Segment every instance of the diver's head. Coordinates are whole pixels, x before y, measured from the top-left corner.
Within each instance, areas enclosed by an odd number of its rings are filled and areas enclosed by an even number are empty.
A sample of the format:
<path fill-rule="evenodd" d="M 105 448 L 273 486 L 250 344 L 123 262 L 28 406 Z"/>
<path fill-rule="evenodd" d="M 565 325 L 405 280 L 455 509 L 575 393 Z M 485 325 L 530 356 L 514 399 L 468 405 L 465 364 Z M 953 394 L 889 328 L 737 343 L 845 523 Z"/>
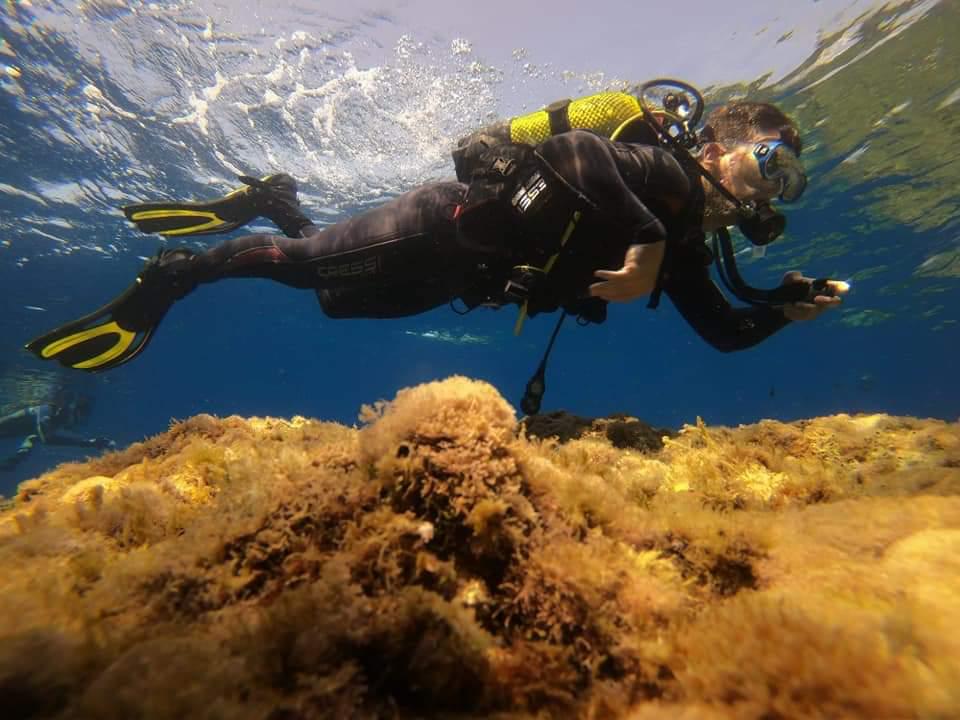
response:
<path fill-rule="evenodd" d="M 699 159 L 702 166 L 739 200 L 760 206 L 776 198 L 789 202 L 797 200 L 806 188 L 806 176 L 799 160 L 802 144 L 796 124 L 775 106 L 767 103 L 736 102 L 723 105 L 711 112 L 700 135 L 703 145 Z M 738 222 L 738 208 L 708 182 L 704 181 L 706 195 L 705 230 L 709 231 Z"/>

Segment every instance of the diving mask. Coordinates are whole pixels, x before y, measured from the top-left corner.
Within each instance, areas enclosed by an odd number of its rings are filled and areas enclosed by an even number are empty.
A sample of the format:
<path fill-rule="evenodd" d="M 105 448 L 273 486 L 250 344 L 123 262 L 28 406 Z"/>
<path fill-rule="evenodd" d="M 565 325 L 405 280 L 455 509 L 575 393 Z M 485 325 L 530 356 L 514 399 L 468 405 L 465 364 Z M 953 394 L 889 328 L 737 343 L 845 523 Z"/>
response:
<path fill-rule="evenodd" d="M 764 179 L 779 183 L 780 187 L 779 198 L 785 202 L 793 202 L 799 199 L 805 190 L 807 183 L 807 178 L 801 162 L 791 147 L 781 139 L 767 142 L 757 142 L 753 148 L 753 156 L 757 161 L 761 175 Z"/>

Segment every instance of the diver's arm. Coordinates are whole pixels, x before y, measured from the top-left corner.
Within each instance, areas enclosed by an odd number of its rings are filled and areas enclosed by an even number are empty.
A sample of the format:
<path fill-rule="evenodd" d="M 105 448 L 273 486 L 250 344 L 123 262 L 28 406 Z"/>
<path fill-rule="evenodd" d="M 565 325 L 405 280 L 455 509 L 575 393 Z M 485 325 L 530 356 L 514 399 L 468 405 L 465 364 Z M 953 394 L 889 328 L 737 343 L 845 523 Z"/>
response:
<path fill-rule="evenodd" d="M 680 166 L 669 154 L 654 146 L 619 145 L 586 132 L 571 132 L 541 144 L 541 155 L 553 160 L 560 175 L 592 201 L 597 213 L 613 225 L 627 225 L 630 240 L 621 269 L 599 267 L 593 275 L 601 280 L 588 288 L 591 295 L 608 301 L 628 302 L 649 294 L 656 288 L 660 267 L 664 257 L 667 233 L 664 223 L 677 218 L 690 191 L 690 182 Z"/>
<path fill-rule="evenodd" d="M 629 302 L 640 298 L 654 291 L 665 252 L 666 241 L 661 241 L 656 243 L 632 245 L 626 251 L 623 268 L 616 270 L 596 270 L 593 275 L 601 281 L 590 285 L 589 290 L 590 295 L 612 302 Z"/>
<path fill-rule="evenodd" d="M 674 267 L 665 277 L 664 290 L 683 317 L 704 340 L 722 353 L 746 349 L 759 343 L 790 323 L 780 310 L 766 306 L 742 308 L 734 308 L 710 277 L 708 267 L 700 265 L 679 266 L 674 262 Z"/>

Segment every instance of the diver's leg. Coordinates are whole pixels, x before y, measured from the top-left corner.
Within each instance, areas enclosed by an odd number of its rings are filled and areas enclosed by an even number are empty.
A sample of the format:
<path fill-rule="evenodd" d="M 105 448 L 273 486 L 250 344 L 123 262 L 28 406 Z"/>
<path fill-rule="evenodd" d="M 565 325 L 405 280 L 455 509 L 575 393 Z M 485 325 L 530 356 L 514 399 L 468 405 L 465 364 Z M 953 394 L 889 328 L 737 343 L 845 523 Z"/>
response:
<path fill-rule="evenodd" d="M 429 287 L 429 296 L 405 298 L 390 295 L 388 301 L 407 299 L 402 315 L 424 310 L 456 296 L 469 269 L 457 246 L 455 210 L 462 200 L 467 186 L 457 183 L 436 183 L 413 190 L 381 206 L 343 222 L 297 238 L 261 234 L 232 239 L 199 254 L 184 248 L 163 251 L 147 263 L 133 283 L 119 296 L 101 308 L 30 340 L 25 348 L 39 357 L 81 370 L 100 371 L 117 367 L 133 359 L 145 348 L 169 308 L 200 284 L 233 277 L 265 277 L 292 287 L 317 290 L 345 288 L 377 294 L 385 288 L 405 286 L 411 294 Z M 313 226 L 300 226 L 300 232 Z"/>
<path fill-rule="evenodd" d="M 247 176 L 239 177 L 244 185 L 223 197 L 208 201 L 158 201 L 134 204 L 122 207 L 126 217 L 142 231 L 174 237 L 228 232 L 248 223 L 258 217 L 270 218 L 288 237 L 299 237 L 304 226 L 312 223 L 299 209 L 297 182 L 289 175 L 281 173 L 259 179 Z"/>
<path fill-rule="evenodd" d="M 325 289 L 371 287 L 418 281 L 430 282 L 439 277 L 455 278 L 457 251 L 455 242 L 456 228 L 455 211 L 465 192 L 465 185 L 448 182 L 424 185 L 362 214 L 328 227 L 303 226 L 301 238 L 293 238 L 267 234 L 248 235 L 229 240 L 197 255 L 184 250 L 176 250 L 160 264 L 183 284 L 209 283 L 225 278 L 248 277 L 268 278 L 296 288 Z"/>

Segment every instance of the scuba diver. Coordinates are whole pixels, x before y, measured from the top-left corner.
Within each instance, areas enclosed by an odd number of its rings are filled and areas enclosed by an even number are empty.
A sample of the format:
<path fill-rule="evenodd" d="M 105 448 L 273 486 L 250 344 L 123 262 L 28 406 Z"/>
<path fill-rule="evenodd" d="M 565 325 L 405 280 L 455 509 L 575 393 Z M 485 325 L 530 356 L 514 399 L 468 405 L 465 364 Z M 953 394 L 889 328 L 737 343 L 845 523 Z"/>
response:
<path fill-rule="evenodd" d="M 788 272 L 779 288 L 764 291 L 747 285 L 737 271 L 727 226 L 736 224 L 753 243 L 763 246 L 781 234 L 786 220 L 769 204 L 772 199 L 795 202 L 807 186 L 799 156 L 802 149 L 797 126 L 774 105 L 733 102 L 713 110 L 699 134 L 696 129 L 705 105 L 701 95 L 687 83 L 661 79 L 643 85 L 636 94 L 611 92 L 569 101 L 481 130 L 461 140 L 453 155 L 459 180 L 424 184 L 370 210 L 330 226 L 317 227 L 300 211 L 295 180 L 287 174 L 240 178 L 244 186 L 213 202 L 154 202 L 124 207 L 125 216 L 141 230 L 171 237 L 226 232 L 264 216 L 286 235 L 256 234 L 232 238 L 201 253 L 182 248 L 159 251 L 124 293 L 100 309 L 29 342 L 27 350 L 72 368 L 99 372 L 124 364 L 143 351 L 168 309 L 199 285 L 227 278 L 257 277 L 316 292 L 323 310 L 331 318 L 392 318 L 417 314 L 448 303 L 461 314 L 479 307 L 519 306 L 516 333 L 528 315 L 563 310 L 543 360 L 520 405 L 529 415 L 539 411 L 547 357 L 564 318 L 571 313 L 582 323 L 605 321 L 608 302 L 628 302 L 648 295 L 653 309 L 664 292 L 699 336 L 724 353 L 751 347 L 795 320 L 807 320 L 839 302 L 847 284 Z M 750 306 L 734 308 L 710 277 L 709 266 L 713 261 L 727 289 Z M 706 233 L 714 233 L 712 250 L 705 242 Z"/>
<path fill-rule="evenodd" d="M 0 437 L 23 436 L 23 440 L 15 453 L 5 458 L 0 458 L 0 470 L 11 471 L 29 456 L 38 442 L 48 445 L 87 447 L 103 449 L 116 447 L 115 442 L 107 438 L 86 437 L 71 431 L 73 427 L 84 422 L 89 414 L 91 406 L 91 398 L 68 391 L 58 400 L 20 409 L 0 417 Z"/>

